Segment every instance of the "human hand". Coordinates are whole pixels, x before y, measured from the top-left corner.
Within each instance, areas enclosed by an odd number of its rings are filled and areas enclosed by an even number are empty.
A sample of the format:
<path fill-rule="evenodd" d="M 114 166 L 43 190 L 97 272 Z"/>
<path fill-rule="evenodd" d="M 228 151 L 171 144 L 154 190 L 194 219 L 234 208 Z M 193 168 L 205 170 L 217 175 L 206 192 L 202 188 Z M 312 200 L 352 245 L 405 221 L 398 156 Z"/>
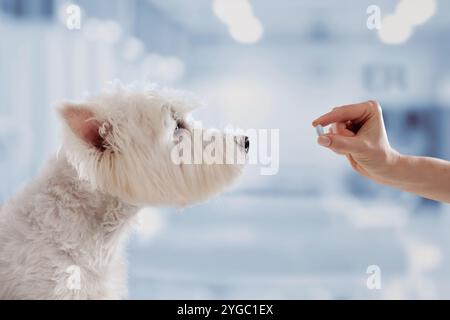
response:
<path fill-rule="evenodd" d="M 374 101 L 367 102 L 337 107 L 313 121 L 313 126 L 321 125 L 326 126 L 332 123 L 332 128 L 331 132 L 321 136 L 317 139 L 319 144 L 330 149 L 339 154 L 345 155 L 353 168 L 359 173 L 364 176 L 383 183 L 390 180 L 393 168 L 400 158 L 400 154 L 391 147 L 388 140 L 385 128 L 380 105 Z"/>

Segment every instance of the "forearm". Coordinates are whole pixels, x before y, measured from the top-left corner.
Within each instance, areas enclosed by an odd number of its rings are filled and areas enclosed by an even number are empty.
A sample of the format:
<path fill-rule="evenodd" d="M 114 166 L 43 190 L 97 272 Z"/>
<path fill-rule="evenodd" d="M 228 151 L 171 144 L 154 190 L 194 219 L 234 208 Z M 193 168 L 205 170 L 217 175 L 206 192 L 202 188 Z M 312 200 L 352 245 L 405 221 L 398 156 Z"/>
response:
<path fill-rule="evenodd" d="M 382 183 L 395 187 L 408 192 L 414 193 L 429 199 L 450 203 L 450 162 L 434 158 L 424 157 L 405 156 L 401 155 L 392 167 L 388 175 L 382 179 Z"/>

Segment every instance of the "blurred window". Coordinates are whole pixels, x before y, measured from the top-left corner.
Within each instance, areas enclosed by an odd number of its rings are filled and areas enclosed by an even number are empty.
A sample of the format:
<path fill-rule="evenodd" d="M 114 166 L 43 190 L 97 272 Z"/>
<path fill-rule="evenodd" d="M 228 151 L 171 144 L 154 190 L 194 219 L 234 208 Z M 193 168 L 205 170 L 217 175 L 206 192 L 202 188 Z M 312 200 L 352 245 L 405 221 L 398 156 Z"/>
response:
<path fill-rule="evenodd" d="M 54 0 L 0 0 L 0 9 L 5 13 L 11 16 L 18 18 L 50 19 L 53 16 Z"/>

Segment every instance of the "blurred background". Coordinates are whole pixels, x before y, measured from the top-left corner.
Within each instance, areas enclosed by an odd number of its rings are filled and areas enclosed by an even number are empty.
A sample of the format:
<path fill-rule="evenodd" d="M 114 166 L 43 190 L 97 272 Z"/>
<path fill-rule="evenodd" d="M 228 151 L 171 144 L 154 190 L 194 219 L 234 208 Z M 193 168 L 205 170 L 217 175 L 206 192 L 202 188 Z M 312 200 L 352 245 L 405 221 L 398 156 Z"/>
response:
<path fill-rule="evenodd" d="M 309 122 L 336 105 L 375 99 L 382 104 L 391 145 L 404 153 L 450 158 L 450 2 L 442 0 L 343 0 L 278 0 L 82 0 L 69 2 L 56 0 L 0 0 L 0 204 L 29 181 L 60 144 L 59 124 L 53 110 L 57 101 L 83 98 L 87 93 L 98 92 L 109 80 L 120 79 L 124 84 L 139 79 L 195 92 L 208 106 L 193 113 L 206 126 L 223 127 L 229 125 L 247 128 L 280 130 L 280 167 L 277 175 L 263 176 L 258 165 L 249 165 L 238 184 L 227 192 L 205 203 L 179 210 L 168 208 L 145 208 L 140 215 L 140 222 L 129 246 L 130 298 L 186 298 L 224 299 L 235 298 L 407 299 L 450 298 L 450 207 L 377 185 L 354 174 L 345 160 L 316 145 L 316 134 Z M 381 290 L 369 290 L 366 284 L 369 265 L 378 265 L 381 272 Z M 367 22 L 373 12 L 369 5 L 378 5 L 382 23 L 381 30 L 369 28 Z M 75 18 L 80 9 L 81 18 L 79 26 Z"/>

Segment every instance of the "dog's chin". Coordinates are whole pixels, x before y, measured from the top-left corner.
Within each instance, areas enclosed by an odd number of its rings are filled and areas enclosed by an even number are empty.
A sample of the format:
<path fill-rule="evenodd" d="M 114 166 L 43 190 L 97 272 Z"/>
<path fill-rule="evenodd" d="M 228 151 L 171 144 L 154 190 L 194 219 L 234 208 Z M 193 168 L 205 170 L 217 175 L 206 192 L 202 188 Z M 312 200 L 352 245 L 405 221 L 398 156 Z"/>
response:
<path fill-rule="evenodd" d="M 117 197 L 126 203 L 137 206 L 170 206 L 180 208 L 206 201 L 231 187 L 240 177 L 243 165 L 221 165 L 220 169 L 213 169 L 214 165 L 206 169 L 194 169 L 187 171 L 182 184 L 180 181 L 168 179 L 164 181 L 164 185 L 144 184 L 140 185 L 136 181 L 132 188 L 127 189 L 127 191 L 115 188 L 116 189 L 103 190 L 110 194 Z M 128 192 L 131 190 L 135 192 Z"/>
<path fill-rule="evenodd" d="M 206 201 L 230 189 L 239 178 L 241 175 L 241 171 L 243 166 L 233 166 L 234 168 L 228 171 L 227 175 L 217 181 L 211 182 L 210 180 L 209 183 L 205 180 L 205 184 L 197 188 L 197 192 L 194 190 L 187 190 L 185 197 L 177 199 L 174 204 L 179 207 L 190 205 L 197 203 Z M 206 184 L 209 188 L 204 188 Z"/>

